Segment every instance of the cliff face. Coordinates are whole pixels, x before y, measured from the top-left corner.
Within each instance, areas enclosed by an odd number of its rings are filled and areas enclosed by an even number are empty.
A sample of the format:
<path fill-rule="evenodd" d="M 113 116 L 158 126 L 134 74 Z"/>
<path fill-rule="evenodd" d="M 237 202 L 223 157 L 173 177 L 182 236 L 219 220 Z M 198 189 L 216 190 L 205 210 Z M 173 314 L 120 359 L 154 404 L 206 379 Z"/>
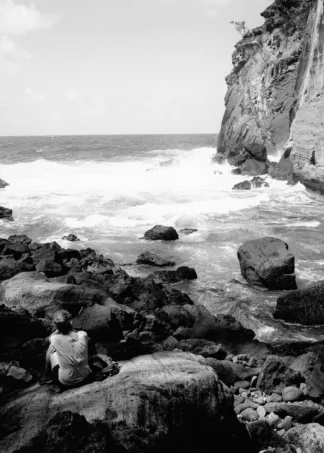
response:
<path fill-rule="evenodd" d="M 218 142 L 218 152 L 226 156 L 240 148 L 242 143 L 255 142 L 266 146 L 269 154 L 285 150 L 282 162 L 285 171 L 292 171 L 293 179 L 302 181 L 306 186 L 320 191 L 324 176 L 324 13 L 324 0 L 277 0 L 262 13 L 265 19 L 265 24 L 249 33 L 237 44 L 233 57 L 233 70 L 227 78 L 228 90 L 225 100 L 226 107 Z"/>

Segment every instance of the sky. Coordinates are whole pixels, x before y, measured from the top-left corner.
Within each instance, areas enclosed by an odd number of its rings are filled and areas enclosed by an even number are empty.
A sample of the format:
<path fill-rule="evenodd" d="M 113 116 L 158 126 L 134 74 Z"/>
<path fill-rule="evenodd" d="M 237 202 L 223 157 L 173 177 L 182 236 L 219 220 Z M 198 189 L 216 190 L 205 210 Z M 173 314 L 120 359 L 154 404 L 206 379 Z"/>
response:
<path fill-rule="evenodd" d="M 271 0 L 36 0 L 32 2 L 23 0 L 0 0 L 0 135 L 150 134 L 185 133 L 218 133 L 224 111 L 225 77 L 231 70 L 231 55 L 240 36 L 230 21 L 245 20 L 248 27 L 252 28 L 264 23 L 260 13 L 270 4 Z"/>

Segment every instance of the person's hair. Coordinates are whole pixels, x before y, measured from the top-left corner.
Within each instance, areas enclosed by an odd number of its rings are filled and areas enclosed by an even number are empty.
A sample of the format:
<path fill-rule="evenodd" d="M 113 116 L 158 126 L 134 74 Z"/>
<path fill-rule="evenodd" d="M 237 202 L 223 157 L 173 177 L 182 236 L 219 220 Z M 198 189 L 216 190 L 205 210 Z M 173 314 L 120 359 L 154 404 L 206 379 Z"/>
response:
<path fill-rule="evenodd" d="M 72 316 L 71 315 L 67 310 L 63 309 L 59 310 L 54 314 L 53 321 L 56 328 L 60 333 L 65 334 L 69 333 L 72 329 L 72 325 L 71 320 Z"/>

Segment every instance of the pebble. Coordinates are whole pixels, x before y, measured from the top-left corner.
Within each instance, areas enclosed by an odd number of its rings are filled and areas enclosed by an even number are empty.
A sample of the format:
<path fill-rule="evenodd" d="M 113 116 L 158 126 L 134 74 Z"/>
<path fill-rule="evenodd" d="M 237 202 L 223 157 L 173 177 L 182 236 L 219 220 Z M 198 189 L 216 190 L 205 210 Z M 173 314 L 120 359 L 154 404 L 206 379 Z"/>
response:
<path fill-rule="evenodd" d="M 262 397 L 257 397 L 259 398 L 254 398 L 253 400 L 256 404 L 260 405 L 264 405 L 267 401 L 266 398 Z"/>
<path fill-rule="evenodd" d="M 289 386 L 289 387 L 284 388 L 282 392 L 282 397 L 285 402 L 290 402 L 299 401 L 304 395 L 301 389 L 293 386 Z"/>
<path fill-rule="evenodd" d="M 286 416 L 283 420 L 283 421 L 278 424 L 278 429 L 281 429 L 288 430 L 293 427 L 292 418 L 291 416 Z"/>
<path fill-rule="evenodd" d="M 274 427 L 279 423 L 280 419 L 278 415 L 272 412 L 273 413 L 271 413 L 266 417 L 268 421 L 269 425 Z"/>
<path fill-rule="evenodd" d="M 255 410 L 251 408 L 247 408 L 241 413 L 242 419 L 250 422 L 255 421 L 259 419 L 258 413 Z"/>
<path fill-rule="evenodd" d="M 256 358 L 255 357 L 251 357 L 249 361 L 248 362 L 248 366 L 253 368 L 257 368 L 258 366 L 258 362 Z"/>
<path fill-rule="evenodd" d="M 300 390 L 304 393 L 302 394 L 307 395 L 307 387 L 305 383 L 301 383 L 300 386 Z"/>
<path fill-rule="evenodd" d="M 268 402 L 281 402 L 282 400 L 282 396 L 276 393 L 271 393 L 273 394 L 269 397 L 268 398 Z"/>
<path fill-rule="evenodd" d="M 249 396 L 250 392 L 248 392 L 244 389 L 241 389 L 238 391 L 240 392 L 240 396 L 245 399 Z M 242 391 L 240 391 L 240 390 L 244 390 Z"/>
<path fill-rule="evenodd" d="M 266 416 L 266 412 L 264 407 L 262 406 L 258 406 L 257 408 L 257 412 L 260 418 L 262 418 Z"/>
<path fill-rule="evenodd" d="M 280 429 L 282 430 L 277 431 L 277 434 L 281 436 L 283 436 L 285 433 L 286 432 L 285 429 Z"/>
<path fill-rule="evenodd" d="M 248 381 L 238 381 L 234 383 L 234 387 L 240 389 L 247 389 L 251 386 L 250 385 Z"/>

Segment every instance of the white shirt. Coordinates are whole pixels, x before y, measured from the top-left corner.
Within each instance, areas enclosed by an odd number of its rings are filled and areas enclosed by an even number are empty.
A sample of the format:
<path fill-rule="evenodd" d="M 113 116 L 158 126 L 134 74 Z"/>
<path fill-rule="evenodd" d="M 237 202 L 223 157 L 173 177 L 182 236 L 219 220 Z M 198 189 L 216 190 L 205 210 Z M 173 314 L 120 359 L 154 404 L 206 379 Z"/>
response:
<path fill-rule="evenodd" d="M 51 348 L 50 351 L 52 353 L 56 352 L 58 357 L 59 365 L 59 380 L 63 385 L 72 386 L 81 382 L 91 374 L 91 370 L 88 364 L 88 334 L 84 331 L 71 331 L 68 335 L 59 334 L 55 334 L 50 337 Z"/>

